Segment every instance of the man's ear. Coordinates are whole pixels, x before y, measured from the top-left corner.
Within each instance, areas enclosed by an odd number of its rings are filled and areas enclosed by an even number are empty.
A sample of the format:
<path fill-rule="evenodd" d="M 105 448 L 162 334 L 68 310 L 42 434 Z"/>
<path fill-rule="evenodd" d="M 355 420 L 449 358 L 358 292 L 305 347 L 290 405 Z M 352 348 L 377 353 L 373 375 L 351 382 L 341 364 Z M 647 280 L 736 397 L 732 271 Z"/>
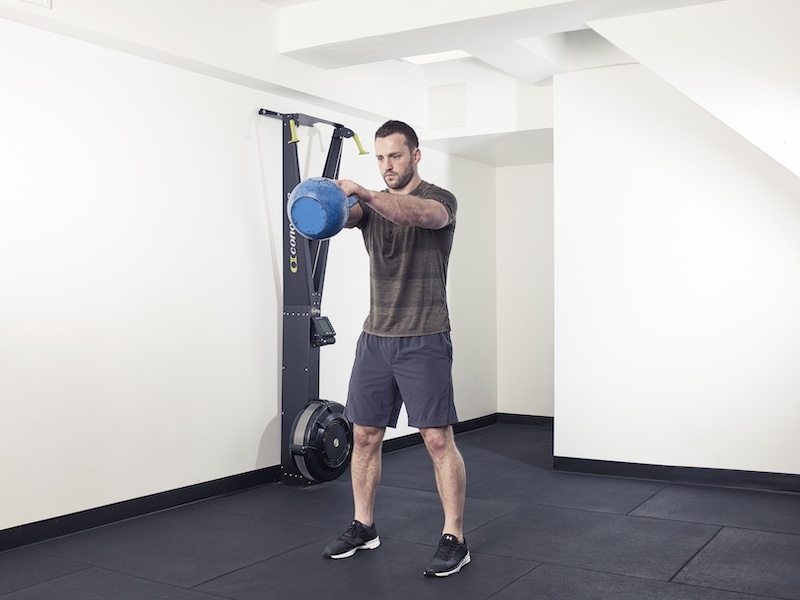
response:
<path fill-rule="evenodd" d="M 413 151 L 412 155 L 413 161 L 415 165 L 418 164 L 421 158 L 421 151 L 418 147 Z"/>

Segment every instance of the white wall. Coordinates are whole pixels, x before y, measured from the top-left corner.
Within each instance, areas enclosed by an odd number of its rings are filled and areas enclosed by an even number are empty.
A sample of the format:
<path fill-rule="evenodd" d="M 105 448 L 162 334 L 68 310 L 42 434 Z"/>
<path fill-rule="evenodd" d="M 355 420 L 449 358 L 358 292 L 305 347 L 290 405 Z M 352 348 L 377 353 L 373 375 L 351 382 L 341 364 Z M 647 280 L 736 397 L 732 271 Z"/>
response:
<path fill-rule="evenodd" d="M 800 419 L 800 376 L 796 367 L 800 362 L 800 201 L 800 179 L 640 65 L 563 74 L 557 78 L 555 93 L 555 392 L 556 456 L 627 462 L 800 474 L 800 456 L 796 426 Z"/>
<path fill-rule="evenodd" d="M 539 416 L 553 416 L 553 334 L 553 164 L 497 168 L 497 326 L 498 348 L 497 374 L 498 384 L 498 412 L 504 413 Z"/>
<path fill-rule="evenodd" d="M 497 412 L 497 384 L 496 361 L 498 346 L 495 315 L 497 311 L 495 290 L 497 283 L 496 271 L 495 198 L 495 169 L 485 165 L 439 155 L 437 163 L 441 177 L 451 181 L 450 188 L 457 197 L 459 203 L 455 238 L 448 276 L 449 283 L 448 297 L 451 313 L 452 337 L 454 349 L 453 377 L 459 419 L 463 421 Z M 432 153 L 428 151 L 426 160 L 431 158 Z"/>
<path fill-rule="evenodd" d="M 664 11 L 658 11 L 592 23 L 592 27 L 671 85 L 679 90 L 788 169 L 800 177 L 800 114 L 796 109 L 800 95 L 800 74 L 796 67 L 796 58 L 800 52 L 800 41 L 795 28 L 800 19 L 800 4 L 794 0 L 773 0 L 756 4 L 750 0 L 726 0 Z"/>
<path fill-rule="evenodd" d="M 5 165 L 0 185 L 0 471 L 3 484 L 1 529 L 270 466 L 280 463 L 280 205 L 280 122 L 256 115 L 259 107 L 285 112 L 304 112 L 343 123 L 359 132 L 368 149 L 376 124 L 204 74 L 0 18 L 0 77 L 7 92 L 0 97 L 0 164 Z M 457 382 L 462 419 L 494 413 L 494 358 L 480 359 L 490 326 L 470 330 L 463 295 L 468 295 L 471 309 L 490 315 L 495 308 L 489 285 L 475 294 L 473 272 L 477 260 L 494 263 L 494 225 L 483 221 L 493 210 L 486 168 L 426 151 L 421 168 L 424 177 L 451 189 L 460 197 L 459 229 L 450 269 L 458 377 L 469 376 L 488 385 Z M 339 333 L 337 345 L 323 349 L 321 396 L 343 401 L 355 340 L 366 314 L 368 285 L 365 253 L 358 232 L 346 232 L 332 241 L 323 306 Z M 375 187 L 381 184 L 372 156 L 359 157 L 352 143 L 346 146 L 341 173 Z M 302 166 L 311 170 L 319 163 L 330 133 L 301 128 Z"/>
<path fill-rule="evenodd" d="M 259 148 L 259 119 L 254 110 L 264 96 L 245 89 L 10 22 L 0 21 L 3 56 L 0 78 L 12 93 L 3 95 L 0 197 L 0 254 L 3 292 L 0 296 L 2 387 L 0 451 L 5 492 L 0 527 L 23 523 L 274 464 L 275 447 L 259 447 L 265 429 L 275 417 L 275 370 L 277 325 Z"/>

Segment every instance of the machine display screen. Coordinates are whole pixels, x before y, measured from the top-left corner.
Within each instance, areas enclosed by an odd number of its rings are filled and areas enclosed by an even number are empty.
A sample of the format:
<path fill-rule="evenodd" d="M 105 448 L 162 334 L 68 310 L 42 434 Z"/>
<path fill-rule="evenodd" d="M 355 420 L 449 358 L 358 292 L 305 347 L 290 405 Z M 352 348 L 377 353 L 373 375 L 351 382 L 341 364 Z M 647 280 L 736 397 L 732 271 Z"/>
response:
<path fill-rule="evenodd" d="M 327 317 L 316 317 L 314 318 L 316 325 L 323 334 L 330 334 L 334 333 L 333 329 L 330 322 Z"/>

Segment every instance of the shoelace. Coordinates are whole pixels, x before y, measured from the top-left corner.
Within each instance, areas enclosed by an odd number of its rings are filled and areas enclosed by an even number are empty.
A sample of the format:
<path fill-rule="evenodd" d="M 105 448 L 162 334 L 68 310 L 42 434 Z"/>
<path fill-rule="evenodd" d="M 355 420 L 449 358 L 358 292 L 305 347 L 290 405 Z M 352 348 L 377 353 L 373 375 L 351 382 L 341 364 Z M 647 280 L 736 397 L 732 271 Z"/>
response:
<path fill-rule="evenodd" d="M 460 544 L 457 539 L 453 538 L 446 538 L 444 542 L 439 545 L 435 554 L 434 558 L 443 559 L 450 557 Z"/>
<path fill-rule="evenodd" d="M 345 533 L 341 535 L 339 539 L 344 540 L 349 538 L 358 537 L 365 531 L 365 528 L 359 526 L 357 522 L 353 521 L 348 529 Z"/>

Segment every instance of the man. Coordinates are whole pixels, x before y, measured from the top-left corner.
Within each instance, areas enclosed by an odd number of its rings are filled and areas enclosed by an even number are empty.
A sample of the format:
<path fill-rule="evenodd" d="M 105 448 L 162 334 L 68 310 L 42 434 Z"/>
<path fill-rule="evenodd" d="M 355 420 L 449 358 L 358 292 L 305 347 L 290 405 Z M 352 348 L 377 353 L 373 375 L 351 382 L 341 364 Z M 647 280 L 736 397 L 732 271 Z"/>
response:
<path fill-rule="evenodd" d="M 355 195 L 359 202 L 352 207 L 347 227 L 360 227 L 370 259 L 370 311 L 357 345 L 345 414 L 354 426 L 354 439 L 351 468 L 355 518 L 347 531 L 325 549 L 324 556 L 335 559 L 348 558 L 360 550 L 378 548 L 380 542 L 373 516 L 374 499 L 380 479 L 382 442 L 386 426 L 395 427 L 402 403 L 406 405 L 409 426 L 418 428 L 431 457 L 445 518 L 438 549 L 423 575 L 442 577 L 456 573 L 471 560 L 462 532 L 466 481 L 465 466 L 454 440 L 452 425 L 458 422 L 453 398 L 450 326 L 446 295 L 447 266 L 455 228 L 456 199 L 450 192 L 421 180 L 417 167 L 421 157 L 417 135 L 411 127 L 400 121 L 388 121 L 375 133 L 375 151 L 380 171 L 388 189 L 380 192 L 367 189 L 350 180 L 336 181 L 348 196 Z"/>

